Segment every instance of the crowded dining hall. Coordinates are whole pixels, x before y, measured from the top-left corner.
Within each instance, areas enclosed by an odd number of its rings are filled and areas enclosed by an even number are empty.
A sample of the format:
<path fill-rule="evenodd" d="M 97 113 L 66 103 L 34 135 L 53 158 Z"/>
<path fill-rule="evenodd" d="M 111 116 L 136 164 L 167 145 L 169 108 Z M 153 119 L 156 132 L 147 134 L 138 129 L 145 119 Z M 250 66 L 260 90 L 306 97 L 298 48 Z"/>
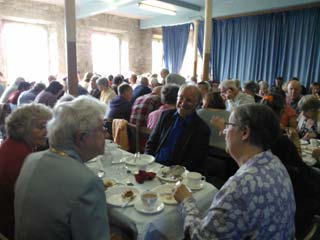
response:
<path fill-rule="evenodd" d="M 209 0 L 184 0 L 178 1 L 154 0 L 102 1 L 92 0 L 0 0 L 0 240 L 177 240 L 181 239 L 204 240 L 220 239 L 295 240 L 320 240 L 320 96 L 320 4 L 318 0 L 239 1 Z"/>

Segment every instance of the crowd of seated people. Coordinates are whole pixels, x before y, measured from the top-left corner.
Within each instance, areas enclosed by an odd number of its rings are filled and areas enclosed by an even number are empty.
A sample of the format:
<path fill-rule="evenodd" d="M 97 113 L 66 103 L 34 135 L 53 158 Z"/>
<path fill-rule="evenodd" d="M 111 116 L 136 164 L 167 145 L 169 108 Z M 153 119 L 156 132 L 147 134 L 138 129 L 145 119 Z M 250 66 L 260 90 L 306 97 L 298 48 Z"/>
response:
<path fill-rule="evenodd" d="M 112 119 L 122 119 L 138 126 L 150 128 L 150 133 L 148 138 L 141 142 L 146 153 L 154 156 L 157 162 L 167 166 L 176 165 L 183 165 L 190 171 L 196 171 L 206 176 L 208 181 L 222 190 L 244 175 L 239 174 L 242 163 L 236 149 L 230 149 L 231 140 L 223 134 L 229 131 L 223 130 L 235 127 L 232 121 L 230 127 L 228 122 L 234 119 L 230 114 L 236 114 L 242 106 L 256 106 L 252 109 L 248 107 L 247 111 L 260 112 L 259 107 L 266 108 L 261 105 L 267 105 L 277 114 L 276 122 L 282 130 L 284 134 L 274 140 L 275 144 L 265 143 L 258 145 L 259 151 L 264 152 L 271 147 L 271 153 L 279 158 L 289 174 L 293 187 L 293 192 L 297 207 L 295 223 L 296 234 L 292 228 L 291 224 L 278 228 L 289 229 L 283 236 L 295 234 L 298 238 L 306 233 L 314 215 L 319 213 L 320 206 L 310 199 L 318 199 L 318 188 L 310 184 L 320 173 L 303 163 L 299 138 L 305 140 L 316 139 L 320 138 L 318 115 L 320 104 L 318 97 L 319 84 L 313 83 L 310 89 L 310 95 L 303 96 L 301 84 L 297 79 L 290 80 L 286 85 L 281 77 L 275 79 L 275 86 L 269 88 L 265 81 L 256 82 L 252 81 L 243 83 L 243 90 L 239 80 L 189 82 L 183 77 L 163 69 L 160 74 L 162 81 L 157 79 L 157 75 L 141 76 L 133 74 L 127 79 L 120 75 L 105 77 L 95 73 L 87 72 L 79 83 L 78 88 L 85 89 L 82 93 L 93 97 L 91 104 L 97 103 L 105 104 L 103 118 L 108 120 L 109 134 L 112 134 Z M 60 104 L 68 106 L 67 101 L 74 102 L 80 99 L 65 94 L 66 88 L 66 81 L 60 81 L 54 76 L 49 79 L 47 87 L 41 83 L 37 83 L 30 89 L 22 90 L 20 86 L 28 85 L 24 78 L 18 78 L 12 86 L 6 88 L 2 97 L 4 102 L 0 109 L 5 109 L 6 104 L 13 104 L 12 99 L 16 99 L 15 108 L 11 107 L 8 112 L 1 111 L 0 127 L 9 124 L 11 118 L 28 106 L 44 106 L 51 113 L 52 109 L 58 109 Z M 10 182 L 9 189 L 1 171 L 10 171 L 2 166 L 9 164 L 2 162 L 7 142 L 20 139 L 14 139 L 9 131 L 5 131 L 2 138 L 8 137 L 0 147 L 0 168 L 1 190 L 7 191 L 8 217 L 11 221 L 8 228 L 4 229 L 6 221 L 2 222 L 0 231 L 13 240 L 13 200 L 14 196 L 13 186 L 19 174 L 21 166 L 26 156 L 39 148 L 33 147 L 17 160 L 19 164 L 14 179 Z M 182 213 L 184 218 L 195 211 L 190 195 L 186 192 L 185 188 L 175 197 L 185 208 Z M 240 144 L 244 144 L 243 149 L 256 149 L 256 143 L 251 141 L 257 136 L 249 137 L 250 141 L 238 138 Z M 246 121 L 259 121 L 254 117 L 250 115 L 250 119 L 245 119 L 240 113 L 239 124 L 248 126 L 248 130 L 256 131 L 255 125 L 247 125 Z M 189 230 L 190 236 L 198 237 L 197 224 Z M 320 154 L 320 148 L 314 150 L 313 154 L 317 159 Z M 204 233 L 205 239 L 218 235 Z M 311 190 L 304 194 L 304 186 L 310 186 Z M 28 146 L 29 138 L 21 141 Z M 288 205 L 288 212 L 292 215 L 292 207 Z M 266 153 L 268 158 L 273 159 L 273 155 Z M 184 198 L 189 199 L 191 209 Z M 21 184 L 20 190 L 27 187 Z M 11 167 L 17 167 L 11 161 Z M 226 195 L 221 195 L 221 199 L 225 199 Z M 19 214 L 23 211 L 20 205 Z M 103 137 L 109 137 L 105 132 Z M 82 144 L 80 140 L 75 144 Z M 109 224 L 103 221 L 102 225 Z M 49 121 L 48 117 L 43 121 Z"/>

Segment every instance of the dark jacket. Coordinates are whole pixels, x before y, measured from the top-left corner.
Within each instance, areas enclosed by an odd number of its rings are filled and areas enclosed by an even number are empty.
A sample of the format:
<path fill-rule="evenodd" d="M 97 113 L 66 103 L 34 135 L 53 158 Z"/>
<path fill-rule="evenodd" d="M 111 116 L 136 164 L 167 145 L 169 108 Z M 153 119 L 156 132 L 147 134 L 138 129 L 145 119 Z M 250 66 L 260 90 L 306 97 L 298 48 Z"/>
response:
<path fill-rule="evenodd" d="M 210 130 L 206 123 L 196 114 L 177 141 L 176 145 L 174 149 L 173 156 L 174 165 L 182 165 L 186 167 L 189 171 L 196 171 L 200 172 L 206 176 L 205 166 L 204 165 L 207 158 Z M 146 144 L 145 153 L 150 154 L 155 156 L 159 151 L 166 141 L 171 128 L 175 122 L 174 114 L 176 111 L 175 109 L 163 112 L 156 126 L 151 133 L 149 138 Z"/>
<path fill-rule="evenodd" d="M 108 116 L 109 119 L 124 119 L 128 121 L 130 120 L 131 108 L 132 107 L 131 102 L 127 101 L 124 97 L 120 96 L 115 96 L 110 102 L 110 108 Z"/>
<path fill-rule="evenodd" d="M 131 102 L 134 103 L 134 102 L 137 98 L 146 94 L 151 93 L 151 89 L 148 87 L 144 85 L 140 84 L 141 85 L 138 85 L 134 88 L 133 93 L 132 99 Z"/>

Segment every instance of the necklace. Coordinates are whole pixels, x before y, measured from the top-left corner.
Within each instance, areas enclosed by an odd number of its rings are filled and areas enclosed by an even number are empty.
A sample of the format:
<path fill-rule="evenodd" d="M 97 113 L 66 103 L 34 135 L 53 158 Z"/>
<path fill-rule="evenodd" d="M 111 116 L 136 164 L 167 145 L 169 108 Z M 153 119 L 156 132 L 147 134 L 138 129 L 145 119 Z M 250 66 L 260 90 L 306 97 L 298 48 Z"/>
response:
<path fill-rule="evenodd" d="M 57 154 L 61 156 L 68 156 L 70 155 L 65 152 L 61 151 L 60 151 L 52 147 L 51 146 L 49 150 L 53 153 Z"/>

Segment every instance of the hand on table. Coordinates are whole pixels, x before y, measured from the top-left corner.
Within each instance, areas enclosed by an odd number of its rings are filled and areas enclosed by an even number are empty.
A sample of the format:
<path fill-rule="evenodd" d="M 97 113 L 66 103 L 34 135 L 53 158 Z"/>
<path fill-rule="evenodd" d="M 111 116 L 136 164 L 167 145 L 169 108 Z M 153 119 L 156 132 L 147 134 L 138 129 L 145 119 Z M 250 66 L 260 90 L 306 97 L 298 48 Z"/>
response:
<path fill-rule="evenodd" d="M 175 192 L 174 196 L 175 200 L 179 203 L 183 201 L 186 198 L 192 196 L 192 194 L 184 184 L 180 184 L 182 185 L 178 186 Z"/>
<path fill-rule="evenodd" d="M 317 148 L 313 150 L 312 153 L 312 157 L 316 158 L 316 159 L 320 157 L 320 148 Z"/>

